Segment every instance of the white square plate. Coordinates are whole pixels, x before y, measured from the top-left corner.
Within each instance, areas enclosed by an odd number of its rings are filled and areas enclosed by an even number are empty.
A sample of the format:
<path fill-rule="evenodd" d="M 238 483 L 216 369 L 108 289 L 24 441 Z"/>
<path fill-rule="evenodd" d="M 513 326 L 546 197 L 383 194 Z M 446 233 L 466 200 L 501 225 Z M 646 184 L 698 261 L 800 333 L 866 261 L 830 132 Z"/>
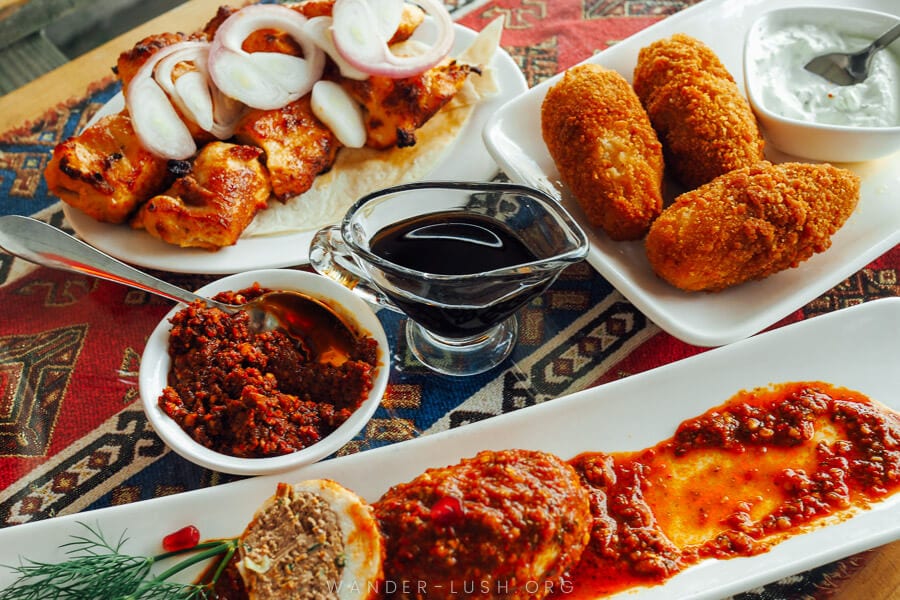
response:
<path fill-rule="evenodd" d="M 543 142 L 540 125 L 540 106 L 547 91 L 562 75 L 555 76 L 502 106 L 485 126 L 484 139 L 489 152 L 512 180 L 547 191 L 559 198 L 589 233 L 591 247 L 587 261 L 631 302 L 665 331 L 684 341 L 699 346 L 723 345 L 754 334 L 808 303 L 900 242 L 900 152 L 877 161 L 843 165 L 862 177 L 861 197 L 857 210 L 833 239 L 833 247 L 796 267 L 776 274 L 764 280 L 746 283 L 718 293 L 689 293 L 680 291 L 656 276 L 648 263 L 642 241 L 614 242 L 601 232 L 591 229 L 579 207 L 559 180 L 559 174 Z M 707 0 L 672 16 L 585 60 L 614 69 L 631 81 L 639 50 L 653 41 L 682 31 L 707 43 L 733 75 L 742 90 L 744 85 L 742 63 L 744 37 L 754 19 L 768 10 L 793 5 L 846 5 L 848 0 L 785 0 Z M 857 0 L 852 6 L 900 15 L 900 4 L 894 0 Z M 780 163 L 791 158 L 768 149 L 767 158 Z"/>

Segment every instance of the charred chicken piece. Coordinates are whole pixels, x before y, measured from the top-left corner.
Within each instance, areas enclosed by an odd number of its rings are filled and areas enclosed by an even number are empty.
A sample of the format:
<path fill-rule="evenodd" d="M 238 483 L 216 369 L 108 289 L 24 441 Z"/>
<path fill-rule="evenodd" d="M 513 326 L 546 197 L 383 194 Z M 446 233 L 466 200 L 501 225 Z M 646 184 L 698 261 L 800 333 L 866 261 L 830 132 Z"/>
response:
<path fill-rule="evenodd" d="M 270 110 L 251 109 L 240 121 L 235 136 L 239 142 L 261 148 L 265 153 L 265 161 L 270 177 L 273 194 L 281 200 L 301 194 L 309 189 L 318 175 L 328 170 L 333 164 L 340 145 L 335 135 L 313 114 L 309 95 L 278 109 Z"/>
<path fill-rule="evenodd" d="M 142 205 L 132 222 L 134 228 L 147 230 L 150 234 L 166 242 L 184 247 L 196 247 L 213 250 L 234 244 L 259 210 L 265 207 L 271 191 L 267 171 L 260 161 L 261 150 L 254 147 L 214 141 L 204 147 L 190 166 L 182 161 L 174 164 L 189 167 L 187 173 L 175 180 L 165 193 L 152 198 Z"/>
<path fill-rule="evenodd" d="M 377 149 L 414 146 L 416 142 L 415 132 L 454 97 L 459 91 L 470 73 L 476 71 L 475 67 L 451 60 L 428 70 L 414 77 L 395 79 L 382 76 L 373 76 L 365 80 L 339 79 L 341 86 L 364 108 L 367 137 L 366 146 Z"/>
<path fill-rule="evenodd" d="M 144 63 L 155 53 L 161 49 L 180 42 L 207 39 L 203 33 L 187 35 L 182 33 L 167 33 L 155 34 L 142 39 L 131 48 L 123 52 L 119 56 L 114 70 L 125 87 L 127 86 Z"/>
<path fill-rule="evenodd" d="M 165 187 L 168 181 L 167 160 L 157 157 L 142 147 L 135 134 L 130 117 L 125 112 L 104 117 L 80 134 L 57 145 L 44 173 L 50 191 L 67 203 L 99 221 L 114 223 L 124 223 L 143 201 Z"/>

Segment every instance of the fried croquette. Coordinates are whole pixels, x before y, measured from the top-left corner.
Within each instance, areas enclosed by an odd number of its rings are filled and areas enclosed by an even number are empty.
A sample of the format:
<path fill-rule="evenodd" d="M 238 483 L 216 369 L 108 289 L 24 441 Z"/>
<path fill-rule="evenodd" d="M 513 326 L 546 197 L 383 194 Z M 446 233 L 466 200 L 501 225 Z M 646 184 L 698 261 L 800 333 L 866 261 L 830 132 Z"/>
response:
<path fill-rule="evenodd" d="M 663 155 L 661 145 L 638 98 L 629 84 L 619 73 L 595 64 L 586 64 L 570 68 L 548 92 L 542 104 L 541 119 L 543 139 L 559 171 L 562 181 L 572 193 L 592 226 L 602 228 L 614 241 L 641 239 L 662 208 Z"/>
<path fill-rule="evenodd" d="M 677 33 L 666 39 L 655 42 L 641 49 L 633 75 L 633 86 L 639 98 L 643 101 L 649 99 L 653 91 L 662 87 L 677 75 L 686 73 L 696 76 L 706 73 L 718 78 L 734 82 L 733 76 L 724 66 L 718 57 L 708 46 L 685 34 Z"/>
<path fill-rule="evenodd" d="M 700 41 L 683 34 L 677 34 L 641 48 L 634 74 L 634 88 L 662 144 L 666 165 L 672 175 L 687 188 L 694 189 L 731 170 L 752 165 L 764 159 L 764 142 L 750 105 L 737 86 L 733 78 L 713 51 Z"/>
<path fill-rule="evenodd" d="M 676 198 L 652 225 L 645 242 L 650 265 L 659 276 L 678 288 L 688 291 L 719 291 L 742 282 L 761 279 L 796 265 L 831 246 L 831 237 L 845 222 L 855 208 L 859 199 L 860 179 L 850 171 L 825 164 L 786 163 L 774 165 L 767 161 L 753 166 L 734 170 Z"/>

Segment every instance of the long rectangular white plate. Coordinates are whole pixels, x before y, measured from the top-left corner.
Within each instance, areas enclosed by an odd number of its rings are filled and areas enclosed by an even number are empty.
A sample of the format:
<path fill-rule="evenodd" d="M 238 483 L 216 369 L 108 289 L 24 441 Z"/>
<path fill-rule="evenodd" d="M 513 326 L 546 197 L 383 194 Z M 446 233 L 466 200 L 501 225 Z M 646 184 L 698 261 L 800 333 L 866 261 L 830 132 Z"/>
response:
<path fill-rule="evenodd" d="M 681 340 L 700 346 L 718 346 L 755 334 L 808 303 L 900 242 L 900 153 L 875 161 L 842 165 L 861 175 L 861 199 L 856 211 L 834 238 L 831 248 L 796 267 L 760 281 L 746 283 L 715 294 L 682 292 L 657 277 L 648 263 L 642 241 L 616 242 L 590 227 L 580 208 L 559 180 L 559 174 L 543 142 L 540 125 L 540 106 L 547 91 L 562 75 L 555 76 L 505 104 L 489 119 L 484 132 L 485 144 L 503 171 L 514 181 L 543 189 L 558 197 L 589 233 L 591 248 L 587 259 L 591 265 L 658 326 Z M 744 86 L 742 63 L 744 36 L 755 18 L 770 9 L 796 5 L 848 5 L 900 15 L 900 1 L 885 0 L 707 0 L 663 20 L 585 61 L 615 69 L 630 81 L 640 48 L 679 31 L 697 37 L 712 48 L 735 78 L 741 90 Z M 768 149 L 767 157 L 774 162 L 789 160 L 787 156 Z"/>
<path fill-rule="evenodd" d="M 467 426 L 362 453 L 328 460 L 285 474 L 250 479 L 187 493 L 0 529 L 0 564 L 17 563 L 17 555 L 44 561 L 59 561 L 65 557 L 58 548 L 73 533 L 82 533 L 78 522 L 100 526 L 107 536 L 116 538 L 126 529 L 130 539 L 123 550 L 146 556 L 159 552 L 160 537 L 189 523 L 198 526 L 204 538 L 238 536 L 260 503 L 274 492 L 276 482 L 325 477 L 337 480 L 372 501 L 394 484 L 409 480 L 428 468 L 447 465 L 485 449 L 526 448 L 545 450 L 567 459 L 585 451 L 627 451 L 645 448 L 671 436 L 679 423 L 726 401 L 738 391 L 786 381 L 821 380 L 856 390 L 898 411 L 900 405 L 900 297 L 876 301 L 806 320 L 640 374 Z M 900 538 L 900 496 L 896 495 L 851 518 L 793 537 L 758 556 L 728 560 L 710 560 L 682 572 L 663 585 L 626 592 L 628 598 L 646 600 L 713 599 L 736 593 Z M 0 568 L 0 588 L 10 584 L 11 572 Z"/>

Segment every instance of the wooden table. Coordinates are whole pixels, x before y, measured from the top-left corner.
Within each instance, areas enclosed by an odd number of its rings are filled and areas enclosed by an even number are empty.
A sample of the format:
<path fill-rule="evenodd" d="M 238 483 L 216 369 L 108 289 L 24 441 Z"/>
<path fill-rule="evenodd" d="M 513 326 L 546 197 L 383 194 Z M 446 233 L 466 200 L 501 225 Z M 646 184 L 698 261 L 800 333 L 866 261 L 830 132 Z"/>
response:
<path fill-rule="evenodd" d="M 61 102 L 84 96 L 87 90 L 98 81 L 111 77 L 111 68 L 120 52 L 149 34 L 167 31 L 184 31 L 199 28 L 212 16 L 223 0 L 192 0 L 158 17 L 19 89 L 0 98 L 0 133 L 18 127 L 38 118 Z M 887 600 L 900 598 L 900 541 L 870 551 L 870 557 L 862 568 L 850 579 L 840 584 L 830 597 L 846 600 Z M 16 0 L 0 0 L 0 10 L 18 1 Z"/>

